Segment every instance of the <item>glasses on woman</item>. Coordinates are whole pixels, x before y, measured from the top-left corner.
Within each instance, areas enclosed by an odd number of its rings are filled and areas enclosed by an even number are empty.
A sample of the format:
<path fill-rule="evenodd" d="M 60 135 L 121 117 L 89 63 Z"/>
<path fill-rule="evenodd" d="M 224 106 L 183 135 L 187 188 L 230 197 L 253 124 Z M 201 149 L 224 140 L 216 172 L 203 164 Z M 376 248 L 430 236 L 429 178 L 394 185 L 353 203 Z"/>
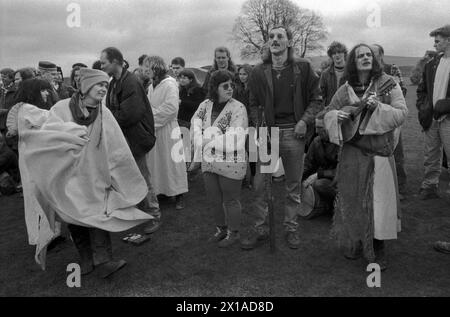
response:
<path fill-rule="evenodd" d="M 234 89 L 235 89 L 235 84 L 233 83 L 226 83 L 220 86 L 225 90 Z"/>

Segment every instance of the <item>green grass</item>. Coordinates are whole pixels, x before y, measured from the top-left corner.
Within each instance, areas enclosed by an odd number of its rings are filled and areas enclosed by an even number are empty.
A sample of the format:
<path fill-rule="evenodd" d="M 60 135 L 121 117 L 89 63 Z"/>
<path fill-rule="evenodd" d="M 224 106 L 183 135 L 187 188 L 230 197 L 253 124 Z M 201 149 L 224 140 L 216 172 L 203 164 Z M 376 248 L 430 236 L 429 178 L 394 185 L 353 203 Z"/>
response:
<path fill-rule="evenodd" d="M 275 184 L 276 206 L 277 254 L 270 254 L 268 245 L 252 251 L 242 251 L 236 246 L 225 251 L 205 242 L 214 231 L 211 203 L 207 200 L 201 178 L 197 178 L 190 186 L 190 192 L 185 197 L 187 208 L 182 211 L 176 211 L 173 205 L 167 202 L 162 203 L 164 223 L 161 230 L 154 234 L 151 241 L 139 247 L 130 246 L 120 241 L 124 234 L 113 234 L 114 257 L 127 259 L 128 265 L 110 280 L 101 280 L 92 275 L 83 278 L 79 290 L 66 287 L 66 265 L 79 259 L 74 246 L 69 242 L 61 249 L 48 254 L 47 271 L 43 272 L 34 261 L 34 248 L 28 245 L 24 220 L 22 198 L 18 195 L 0 198 L 0 248 L 2 256 L 0 263 L 0 296 L 450 296 L 450 256 L 435 252 L 430 245 L 437 239 L 450 239 L 450 225 L 449 198 L 427 201 L 418 200 L 417 193 L 422 175 L 423 144 L 415 109 L 415 87 L 410 86 L 407 99 L 410 112 L 407 124 L 403 132 L 408 178 L 409 195 L 403 206 L 403 231 L 397 240 L 386 243 L 390 266 L 381 276 L 381 289 L 371 289 L 366 286 L 367 273 L 363 261 L 349 261 L 344 258 L 329 235 L 331 220 L 327 216 L 308 221 L 300 220 L 301 248 L 294 251 L 285 246 L 282 233 L 283 206 L 283 184 Z M 244 210 L 244 224 L 249 225 L 251 217 L 251 192 L 245 190 L 242 195 Z M 442 185 L 445 190 L 449 179 L 444 171 Z"/>

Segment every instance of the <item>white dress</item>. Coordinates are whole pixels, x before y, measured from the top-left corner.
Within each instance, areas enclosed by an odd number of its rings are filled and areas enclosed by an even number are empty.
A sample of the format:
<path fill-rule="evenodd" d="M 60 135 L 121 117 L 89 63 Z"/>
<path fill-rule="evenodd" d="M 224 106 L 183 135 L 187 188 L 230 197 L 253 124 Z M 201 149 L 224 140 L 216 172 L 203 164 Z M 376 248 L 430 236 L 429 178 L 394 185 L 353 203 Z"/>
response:
<path fill-rule="evenodd" d="M 160 82 L 153 90 L 150 86 L 148 97 L 152 108 L 155 125 L 156 142 L 154 147 L 146 156 L 147 164 L 151 175 L 152 183 L 156 195 L 161 194 L 168 196 L 174 196 L 188 192 L 188 185 L 184 152 L 180 135 L 177 117 L 179 106 L 179 94 L 178 85 L 175 79 L 168 77 Z"/>

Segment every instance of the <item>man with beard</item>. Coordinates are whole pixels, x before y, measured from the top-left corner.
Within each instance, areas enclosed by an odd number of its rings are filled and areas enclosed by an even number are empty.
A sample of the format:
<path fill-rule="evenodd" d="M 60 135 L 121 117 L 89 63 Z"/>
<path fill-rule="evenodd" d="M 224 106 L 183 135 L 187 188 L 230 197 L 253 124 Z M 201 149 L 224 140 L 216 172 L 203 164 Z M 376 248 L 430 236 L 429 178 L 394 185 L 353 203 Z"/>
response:
<path fill-rule="evenodd" d="M 285 215 L 284 222 L 286 242 L 290 248 L 297 249 L 300 245 L 297 217 L 301 202 L 301 181 L 303 173 L 303 160 L 305 145 L 305 138 L 308 126 L 314 124 L 315 116 L 323 107 L 318 78 L 311 65 L 307 60 L 293 58 L 292 33 L 286 26 L 274 26 L 269 33 L 269 43 L 270 54 L 267 55 L 262 64 L 256 66 L 250 75 L 249 84 L 250 95 L 249 108 L 251 120 L 259 126 L 274 127 L 279 129 L 279 155 L 282 159 L 285 168 L 287 198 L 285 202 Z M 256 221 L 250 235 L 241 241 L 241 248 L 246 249 L 252 249 L 260 242 L 266 241 L 268 237 L 265 223 L 268 212 L 268 205 L 265 199 L 265 177 L 271 177 L 271 173 L 262 173 L 261 162 L 258 163 L 254 180 L 255 192 Z M 276 150 L 273 145 L 272 151 Z"/>

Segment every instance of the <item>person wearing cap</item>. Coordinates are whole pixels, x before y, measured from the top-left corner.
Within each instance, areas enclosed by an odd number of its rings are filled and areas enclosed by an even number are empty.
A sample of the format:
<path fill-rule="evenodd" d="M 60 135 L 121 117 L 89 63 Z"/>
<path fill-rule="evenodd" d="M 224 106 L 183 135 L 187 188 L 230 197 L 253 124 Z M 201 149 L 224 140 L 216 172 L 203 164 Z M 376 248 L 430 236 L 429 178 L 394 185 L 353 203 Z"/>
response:
<path fill-rule="evenodd" d="M 49 82 L 51 86 L 51 88 L 49 91 L 50 95 L 48 99 L 48 103 L 49 107 L 50 107 L 57 103 L 60 99 L 55 87 L 55 83 L 58 76 L 57 67 L 54 63 L 46 61 L 40 61 L 38 64 L 38 70 L 40 75 L 39 77 Z"/>
<path fill-rule="evenodd" d="M 34 185 L 35 191 L 24 191 L 24 199 L 32 203 L 24 206 L 40 215 L 35 227 L 28 230 L 37 238 L 36 260 L 44 269 L 45 265 L 45 248 L 54 236 L 54 219 L 66 222 L 74 243 L 80 255 L 81 274 L 88 274 L 95 269 L 101 277 L 107 277 L 121 268 L 127 263 L 123 260 L 115 261 L 112 257 L 111 240 L 109 232 L 122 232 L 149 220 L 153 217 L 135 207 L 147 195 L 147 186 L 134 159 L 126 140 L 114 116 L 102 103 L 102 99 L 106 95 L 109 77 L 104 71 L 82 68 L 80 75 L 80 90 L 69 99 L 61 100 L 48 111 L 25 103 L 19 109 L 17 115 L 18 132 L 22 143 L 20 154 L 22 161 L 20 168 L 24 181 Z"/>
<path fill-rule="evenodd" d="M 424 200 L 438 198 L 439 196 L 438 191 L 439 179 L 441 172 L 441 161 L 443 147 L 448 158 L 450 155 L 450 111 L 450 82 L 449 78 L 450 70 L 450 24 L 434 30 L 430 33 L 430 37 L 434 37 L 435 47 L 437 55 L 425 65 L 421 81 L 417 89 L 417 101 L 416 106 L 418 110 L 418 118 L 424 132 L 425 140 L 424 175 L 420 190 L 420 198 Z"/>
<path fill-rule="evenodd" d="M 132 153 L 141 172 L 147 183 L 148 190 L 148 194 L 141 204 L 143 209 L 155 218 L 143 229 L 147 233 L 152 233 L 158 230 L 161 224 L 159 220 L 161 216 L 159 208 L 159 204 L 151 182 L 151 176 L 147 165 L 146 158 L 147 153 L 154 147 L 155 141 L 155 127 L 152 109 L 151 107 L 144 88 L 135 75 L 129 72 L 124 64 L 124 59 L 122 53 L 116 48 L 112 47 L 108 47 L 101 52 L 100 62 L 102 68 L 108 75 L 112 76 L 106 98 L 106 105 L 118 122 L 129 145 Z"/>

